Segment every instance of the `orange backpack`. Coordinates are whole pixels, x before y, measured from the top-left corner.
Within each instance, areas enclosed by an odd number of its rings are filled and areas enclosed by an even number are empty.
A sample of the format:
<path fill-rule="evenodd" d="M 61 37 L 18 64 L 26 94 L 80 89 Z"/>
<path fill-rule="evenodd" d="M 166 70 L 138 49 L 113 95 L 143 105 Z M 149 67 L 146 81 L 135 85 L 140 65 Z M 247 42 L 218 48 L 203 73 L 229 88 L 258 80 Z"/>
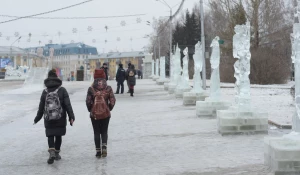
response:
<path fill-rule="evenodd" d="M 92 87 L 91 87 L 93 91 L 94 95 L 94 101 L 91 112 L 93 118 L 96 120 L 104 119 L 110 116 L 110 111 L 107 103 L 104 98 L 103 93 L 100 92 L 102 91 L 94 91 L 96 90 Z"/>

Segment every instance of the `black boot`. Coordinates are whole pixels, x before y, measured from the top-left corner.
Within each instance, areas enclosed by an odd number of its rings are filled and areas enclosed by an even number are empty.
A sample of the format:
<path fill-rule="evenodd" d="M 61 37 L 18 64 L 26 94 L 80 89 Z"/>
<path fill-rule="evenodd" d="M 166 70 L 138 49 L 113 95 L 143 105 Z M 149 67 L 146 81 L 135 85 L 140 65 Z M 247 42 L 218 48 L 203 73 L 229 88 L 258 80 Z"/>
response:
<path fill-rule="evenodd" d="M 133 89 L 130 89 L 130 96 L 133 97 Z"/>
<path fill-rule="evenodd" d="M 104 144 L 102 146 L 102 157 L 107 157 L 107 146 L 108 145 Z"/>
<path fill-rule="evenodd" d="M 47 162 L 49 164 L 53 164 L 54 161 L 56 157 L 55 156 L 55 149 L 53 148 L 51 148 L 48 150 L 49 154 L 49 158 Z"/>
<path fill-rule="evenodd" d="M 60 154 L 59 156 L 60 150 L 55 150 L 55 160 L 60 160 L 61 158 Z"/>
<path fill-rule="evenodd" d="M 97 148 L 96 151 L 96 155 L 95 155 L 97 158 L 101 158 L 101 148 Z"/>

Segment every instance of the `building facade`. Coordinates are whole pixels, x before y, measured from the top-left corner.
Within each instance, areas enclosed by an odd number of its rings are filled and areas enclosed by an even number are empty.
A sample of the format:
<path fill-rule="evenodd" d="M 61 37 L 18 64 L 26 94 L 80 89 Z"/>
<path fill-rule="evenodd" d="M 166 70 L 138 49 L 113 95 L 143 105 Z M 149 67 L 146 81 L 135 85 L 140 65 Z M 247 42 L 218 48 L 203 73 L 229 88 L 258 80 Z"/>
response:
<path fill-rule="evenodd" d="M 116 75 L 117 69 L 118 71 L 118 66 L 120 63 L 123 64 L 124 69 L 127 69 L 128 62 L 134 65 L 135 69 L 143 71 L 143 60 L 147 57 L 151 57 L 152 60 L 152 55 L 141 51 L 135 51 L 133 52 L 116 52 L 104 53 L 89 59 L 90 67 L 90 71 L 93 72 L 99 65 L 103 66 L 103 62 L 108 64 L 109 73 L 109 79 L 114 79 Z"/>
<path fill-rule="evenodd" d="M 16 68 L 19 66 L 37 67 L 41 67 L 45 66 L 46 62 L 46 61 L 45 57 L 32 52 L 28 52 L 28 50 L 19 48 L 18 47 L 8 46 L 0 46 L 0 69 L 4 69 L 6 65 L 9 65 L 15 68 Z"/>
<path fill-rule="evenodd" d="M 41 48 L 43 49 L 43 55 L 48 58 L 48 65 L 58 71 L 61 79 L 66 80 L 69 78 L 72 79 L 76 77 L 76 72 L 78 69 L 82 69 L 83 68 L 87 73 L 88 68 L 86 63 L 88 63 L 88 58 L 93 58 L 98 55 L 97 48 L 87 45 L 83 43 L 72 43 L 70 44 L 48 44 L 42 47 L 27 48 L 26 50 L 32 52 L 38 52 L 38 49 Z"/>

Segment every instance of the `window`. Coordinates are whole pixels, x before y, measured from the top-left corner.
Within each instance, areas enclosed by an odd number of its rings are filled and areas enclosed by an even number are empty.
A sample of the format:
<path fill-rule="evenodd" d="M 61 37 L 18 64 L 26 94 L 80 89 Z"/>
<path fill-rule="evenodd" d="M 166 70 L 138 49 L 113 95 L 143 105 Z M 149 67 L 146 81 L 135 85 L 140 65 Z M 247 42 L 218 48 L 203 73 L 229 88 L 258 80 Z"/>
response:
<path fill-rule="evenodd" d="M 78 64 L 80 64 L 80 61 L 78 61 Z"/>
<path fill-rule="evenodd" d="M 86 55 L 86 58 L 88 58 L 88 55 Z"/>
<path fill-rule="evenodd" d="M 78 55 L 78 58 L 80 58 L 80 55 Z"/>

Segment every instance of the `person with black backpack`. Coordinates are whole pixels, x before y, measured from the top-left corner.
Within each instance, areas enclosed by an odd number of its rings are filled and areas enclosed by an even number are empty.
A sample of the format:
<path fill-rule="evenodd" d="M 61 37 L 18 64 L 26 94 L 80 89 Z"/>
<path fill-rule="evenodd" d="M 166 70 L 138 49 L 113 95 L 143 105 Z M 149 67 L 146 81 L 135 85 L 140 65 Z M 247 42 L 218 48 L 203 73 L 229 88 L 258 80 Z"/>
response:
<path fill-rule="evenodd" d="M 87 94 L 86 100 L 86 104 L 87 108 L 90 113 L 90 116 L 93 127 L 94 133 L 94 139 L 96 150 L 96 157 L 98 158 L 103 157 L 107 157 L 107 148 L 108 132 L 108 128 L 111 115 L 110 112 L 114 108 L 116 100 L 113 91 L 111 87 L 107 85 L 105 73 L 103 69 L 96 69 L 94 73 L 94 82 L 91 87 L 89 87 Z"/>
<path fill-rule="evenodd" d="M 62 142 L 62 138 L 66 133 L 66 126 L 67 124 L 66 113 L 68 114 L 69 118 L 70 125 L 72 126 L 75 119 L 69 96 L 67 91 L 62 85 L 62 81 L 58 77 L 55 69 L 49 71 L 48 77 L 44 82 L 46 89 L 42 93 L 40 100 L 39 107 L 37 114 L 34 120 L 34 124 L 38 123 L 44 115 L 44 123 L 46 130 L 46 135 L 48 138 L 48 144 L 49 148 L 48 151 L 50 155 L 48 160 L 48 164 L 52 164 L 56 160 L 60 160 L 61 158 L 60 153 L 59 155 Z"/>
<path fill-rule="evenodd" d="M 119 94 L 120 88 L 121 85 L 121 94 L 125 93 L 124 92 L 124 83 L 126 76 L 126 72 L 123 68 L 123 64 L 119 64 L 119 66 L 116 76 L 117 85 L 117 89 L 116 94 Z"/>
<path fill-rule="evenodd" d="M 131 65 L 130 69 L 128 71 L 128 78 L 127 82 L 128 81 L 130 96 L 133 97 L 134 89 L 135 84 L 136 86 L 136 79 L 135 74 L 136 76 L 136 71 L 134 65 Z"/>

